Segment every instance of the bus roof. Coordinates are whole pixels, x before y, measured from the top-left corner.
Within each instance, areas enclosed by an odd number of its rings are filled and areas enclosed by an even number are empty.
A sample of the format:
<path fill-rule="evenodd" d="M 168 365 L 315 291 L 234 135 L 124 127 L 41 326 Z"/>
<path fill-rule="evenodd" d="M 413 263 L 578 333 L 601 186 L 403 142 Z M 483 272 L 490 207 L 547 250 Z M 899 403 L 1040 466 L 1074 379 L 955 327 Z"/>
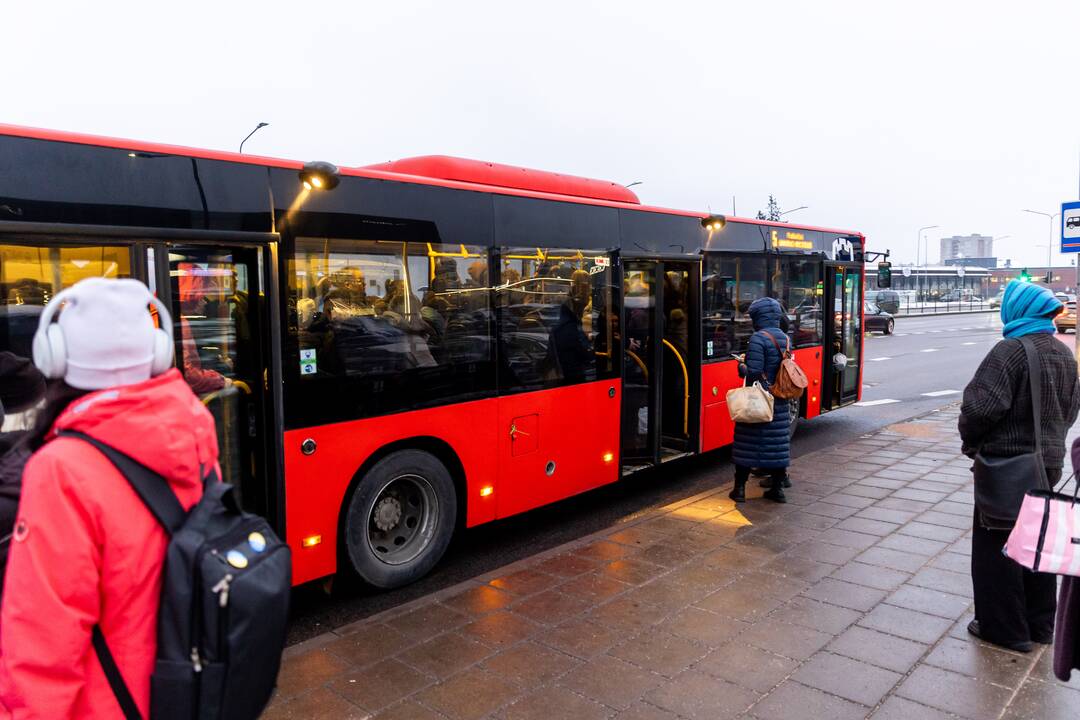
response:
<path fill-rule="evenodd" d="M 614 182 L 448 156 L 421 156 L 367 166 L 339 168 L 342 175 L 448 187 L 458 189 L 621 208 L 673 215 L 704 218 L 711 213 L 643 205 L 633 192 Z M 6 124 L 0 123 L 0 135 L 111 148 L 147 153 L 159 153 L 194 158 L 299 170 L 305 165 L 302 161 L 79 133 Z M 785 222 L 782 226 L 795 230 L 817 231 L 863 237 L 862 232 Z M 778 221 L 726 216 L 727 221 L 761 225 L 776 225 Z"/>

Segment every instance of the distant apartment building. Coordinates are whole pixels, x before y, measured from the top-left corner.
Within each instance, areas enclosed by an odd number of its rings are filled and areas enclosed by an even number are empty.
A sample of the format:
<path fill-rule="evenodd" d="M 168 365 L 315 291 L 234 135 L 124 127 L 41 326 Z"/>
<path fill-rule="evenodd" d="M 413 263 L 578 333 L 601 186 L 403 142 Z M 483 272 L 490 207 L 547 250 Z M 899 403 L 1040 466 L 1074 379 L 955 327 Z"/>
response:
<path fill-rule="evenodd" d="M 953 236 L 940 239 L 940 256 L 942 265 L 956 265 L 977 266 L 991 268 L 996 267 L 997 261 L 993 253 L 993 237 L 976 234 L 965 236 Z"/>

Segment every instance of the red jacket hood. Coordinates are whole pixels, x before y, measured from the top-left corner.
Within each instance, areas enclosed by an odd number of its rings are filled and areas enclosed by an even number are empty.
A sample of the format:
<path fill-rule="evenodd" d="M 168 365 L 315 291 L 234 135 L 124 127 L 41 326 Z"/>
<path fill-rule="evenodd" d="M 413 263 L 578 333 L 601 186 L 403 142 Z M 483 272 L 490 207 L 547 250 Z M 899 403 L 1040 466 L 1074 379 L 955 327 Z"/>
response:
<path fill-rule="evenodd" d="M 214 422 L 211 415 L 191 390 L 176 368 L 142 383 L 96 391 L 74 402 L 66 408 L 54 423 L 54 432 L 67 429 L 83 432 L 109 445 L 155 471 L 175 485 L 200 484 L 205 473 L 218 462 L 218 448 Z"/>

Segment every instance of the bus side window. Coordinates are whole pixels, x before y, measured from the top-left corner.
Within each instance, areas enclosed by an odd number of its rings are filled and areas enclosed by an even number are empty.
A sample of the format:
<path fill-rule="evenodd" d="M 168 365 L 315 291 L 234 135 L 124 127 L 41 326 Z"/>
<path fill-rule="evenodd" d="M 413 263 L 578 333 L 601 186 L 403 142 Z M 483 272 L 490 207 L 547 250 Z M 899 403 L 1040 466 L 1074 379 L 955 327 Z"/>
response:
<path fill-rule="evenodd" d="M 823 294 L 820 262 L 795 256 L 784 256 L 774 261 L 780 265 L 780 272 L 774 276 L 774 293 L 785 309 L 788 317 L 788 331 L 792 339 L 792 348 L 801 348 L 821 345 L 823 322 L 821 305 Z"/>
<path fill-rule="evenodd" d="M 760 254 L 708 253 L 705 257 L 702 279 L 703 331 L 704 362 L 730 359 L 731 354 L 740 354 L 746 351 L 753 330 L 748 311 L 751 302 L 766 295 L 766 258 Z"/>
<path fill-rule="evenodd" d="M 497 303 L 500 338 L 500 391 L 513 392 L 565 385 L 613 377 L 618 373 L 619 353 L 611 351 L 618 346 L 618 311 L 611 256 L 602 252 L 577 250 L 504 248 L 501 252 L 500 276 L 497 287 Z"/>
<path fill-rule="evenodd" d="M 131 248 L 127 246 L 38 246 L 5 244 L 0 246 L 0 348 L 24 357 L 31 357 L 32 338 L 36 330 L 38 317 L 47 303 L 60 291 L 87 277 L 131 278 Z"/>
<path fill-rule="evenodd" d="M 419 242 L 297 237 L 294 257 L 290 262 L 290 302 L 294 304 L 295 323 L 289 322 L 299 353 L 300 381 L 324 389 L 326 401 L 342 402 L 347 394 L 364 417 L 460 399 L 493 387 L 491 324 L 491 292 L 487 278 L 487 252 L 480 247 Z M 329 381 L 340 391 L 330 390 Z"/>

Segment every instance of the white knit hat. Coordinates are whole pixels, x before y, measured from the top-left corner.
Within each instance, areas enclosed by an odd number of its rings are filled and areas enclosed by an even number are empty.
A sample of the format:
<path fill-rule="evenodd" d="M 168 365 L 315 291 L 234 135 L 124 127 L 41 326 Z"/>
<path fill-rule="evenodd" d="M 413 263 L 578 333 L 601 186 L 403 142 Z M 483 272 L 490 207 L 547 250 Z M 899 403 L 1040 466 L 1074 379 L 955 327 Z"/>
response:
<path fill-rule="evenodd" d="M 94 390 L 139 383 L 150 379 L 155 347 L 155 327 L 148 309 L 150 294 L 146 286 L 134 279 L 87 278 L 75 284 L 56 322 L 63 331 L 67 360 L 64 379 L 67 384 L 77 389 Z"/>

